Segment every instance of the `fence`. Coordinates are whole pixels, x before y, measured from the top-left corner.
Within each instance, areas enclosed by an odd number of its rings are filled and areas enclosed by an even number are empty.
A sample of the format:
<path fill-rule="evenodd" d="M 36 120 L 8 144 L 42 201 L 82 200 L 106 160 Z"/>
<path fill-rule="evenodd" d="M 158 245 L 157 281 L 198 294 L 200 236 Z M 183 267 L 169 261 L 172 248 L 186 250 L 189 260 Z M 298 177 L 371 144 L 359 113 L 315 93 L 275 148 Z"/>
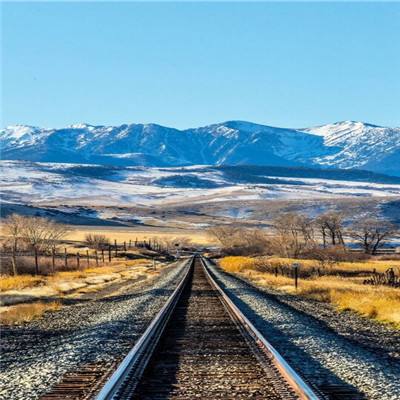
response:
<path fill-rule="evenodd" d="M 371 274 L 371 270 L 346 270 L 335 268 L 334 266 L 328 267 L 305 267 L 301 265 L 301 260 L 299 260 L 299 264 L 295 269 L 293 264 L 289 264 L 271 265 L 261 261 L 255 266 L 258 271 L 273 274 L 276 276 L 282 276 L 297 279 L 305 279 L 314 277 L 331 276 L 338 276 L 346 278 L 357 277 L 366 277 L 363 281 L 364 284 L 375 285 L 384 285 L 394 287 L 400 287 L 400 268 L 389 268 L 383 273 L 378 272 L 374 269 Z"/>
<path fill-rule="evenodd" d="M 396 274 L 393 268 L 388 268 L 385 272 L 381 273 L 378 272 L 377 273 L 375 269 L 372 274 L 369 278 L 364 280 L 363 284 L 376 285 L 383 285 L 395 287 L 400 287 L 400 275 L 396 275 Z"/>
<path fill-rule="evenodd" d="M 73 243 L 79 250 L 68 251 L 67 248 L 60 245 L 46 251 L 40 251 L 36 249 L 24 250 L 20 250 L 15 252 L 9 251 L 1 251 L 0 255 L 1 267 L 1 273 L 12 273 L 14 263 L 18 273 L 50 274 L 60 271 L 77 270 L 90 267 L 96 267 L 110 263 L 116 259 L 136 257 L 129 250 L 140 249 L 152 250 L 161 253 L 165 253 L 167 249 L 155 240 L 141 241 L 136 239 L 118 243 L 115 239 L 112 245 L 104 245 L 97 249 L 89 249 L 79 243 Z M 84 247 L 80 251 L 79 247 Z"/>

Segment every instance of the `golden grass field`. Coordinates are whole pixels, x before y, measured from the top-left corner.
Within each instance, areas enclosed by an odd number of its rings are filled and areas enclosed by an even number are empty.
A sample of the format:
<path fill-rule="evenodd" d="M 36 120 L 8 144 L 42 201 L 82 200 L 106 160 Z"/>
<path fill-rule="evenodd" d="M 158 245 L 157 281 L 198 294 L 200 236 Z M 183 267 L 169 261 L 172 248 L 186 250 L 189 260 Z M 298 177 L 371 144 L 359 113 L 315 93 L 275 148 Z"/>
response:
<path fill-rule="evenodd" d="M 65 239 L 77 241 L 85 241 L 85 235 L 89 233 L 104 235 L 112 241 L 117 240 L 118 243 L 131 240 L 134 241 L 136 238 L 140 241 L 152 239 L 158 239 L 161 241 L 165 240 L 170 241 L 175 239 L 180 240 L 190 239 L 191 242 L 195 244 L 204 245 L 215 244 L 212 238 L 205 231 L 184 229 L 148 227 L 144 228 L 116 227 L 103 227 L 81 226 L 69 227 L 69 231 Z"/>
<path fill-rule="evenodd" d="M 237 256 L 233 257 L 225 257 L 222 263 L 229 263 L 230 272 L 239 272 L 244 269 L 254 268 L 259 264 L 264 264 L 273 267 L 278 267 L 284 265 L 290 265 L 294 263 L 300 264 L 300 268 L 308 269 L 320 267 L 318 261 L 314 260 L 273 257 L 259 257 L 255 258 Z M 375 259 L 371 260 L 358 262 L 336 262 L 332 268 L 339 271 L 373 271 L 374 269 L 378 272 L 383 272 L 390 268 L 399 269 L 400 273 L 400 260 L 384 260 Z"/>
<path fill-rule="evenodd" d="M 25 275 L 25 274 L 14 276 L 0 276 L 0 292 L 12 290 L 19 290 L 41 286 L 54 285 L 62 281 L 75 280 L 85 278 L 92 276 L 116 273 L 121 273 L 129 267 L 150 266 L 151 262 L 146 259 L 134 259 L 136 260 L 122 261 L 117 260 L 106 266 L 86 268 L 79 270 L 57 272 L 53 275 L 46 276 L 42 275 Z"/>
<path fill-rule="evenodd" d="M 0 293 L 9 298 L 15 295 L 19 295 L 34 296 L 37 301 L 1 307 L 0 314 L 0 324 L 9 325 L 30 321 L 39 318 L 47 311 L 58 311 L 62 306 L 60 300 L 67 296 L 78 297 L 82 294 L 96 292 L 102 289 L 111 282 L 134 279 L 141 277 L 148 279 L 160 272 L 152 268 L 152 262 L 146 259 L 137 259 L 120 262 L 116 260 L 107 266 L 91 268 L 86 268 L 81 270 L 58 272 L 50 276 L 36 276 L 30 275 L 4 276 L 0 277 Z M 41 301 L 44 297 L 47 301 Z M 49 301 L 49 299 L 54 299 L 54 301 Z"/>
<path fill-rule="evenodd" d="M 284 276 L 276 276 L 270 273 L 256 271 L 258 259 L 247 257 L 226 257 L 220 260 L 220 265 L 225 271 L 236 274 L 245 279 L 261 287 L 271 287 L 290 294 L 294 294 L 303 296 L 332 304 L 339 311 L 351 310 L 365 317 L 371 318 L 382 323 L 388 323 L 400 330 L 400 289 L 384 286 L 372 286 L 362 284 L 363 278 L 345 278 L 338 276 L 325 276 L 299 280 L 299 286 L 296 292 L 292 278 Z M 376 268 L 381 271 L 387 269 L 388 261 L 370 261 L 362 263 L 340 263 L 334 268 L 363 270 Z M 270 258 L 270 263 L 292 263 L 294 259 Z M 295 260 L 305 267 L 309 267 L 316 261 L 308 260 Z M 399 266 L 398 261 L 391 264 Z"/>

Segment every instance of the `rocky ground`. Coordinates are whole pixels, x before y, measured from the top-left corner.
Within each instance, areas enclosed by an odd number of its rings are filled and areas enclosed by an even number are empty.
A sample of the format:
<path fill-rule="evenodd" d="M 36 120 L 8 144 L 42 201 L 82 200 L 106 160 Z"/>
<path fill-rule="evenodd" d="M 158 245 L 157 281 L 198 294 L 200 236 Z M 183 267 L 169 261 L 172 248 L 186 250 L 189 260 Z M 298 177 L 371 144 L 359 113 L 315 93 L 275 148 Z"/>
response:
<path fill-rule="evenodd" d="M 400 398 L 400 333 L 390 328 L 371 321 L 349 312 L 340 314 L 325 304 L 311 300 L 290 296 L 266 289 L 261 290 L 244 281 L 224 272 L 217 267 L 211 266 L 214 275 L 233 300 L 272 344 L 305 379 L 326 393 L 335 392 L 338 387 L 347 392 L 346 396 L 331 398 L 395 400 Z"/>
<path fill-rule="evenodd" d="M 158 278 L 133 284 L 125 283 L 118 287 L 114 287 L 114 295 L 107 288 L 107 293 L 88 295 L 65 306 L 59 312 L 47 313 L 41 319 L 18 326 L 1 328 L 1 380 L 0 399 L 8 400 L 15 399 L 37 399 L 42 394 L 47 392 L 66 373 L 79 365 L 104 361 L 108 362 L 125 355 L 172 292 L 180 278 L 183 264 L 163 269 Z"/>

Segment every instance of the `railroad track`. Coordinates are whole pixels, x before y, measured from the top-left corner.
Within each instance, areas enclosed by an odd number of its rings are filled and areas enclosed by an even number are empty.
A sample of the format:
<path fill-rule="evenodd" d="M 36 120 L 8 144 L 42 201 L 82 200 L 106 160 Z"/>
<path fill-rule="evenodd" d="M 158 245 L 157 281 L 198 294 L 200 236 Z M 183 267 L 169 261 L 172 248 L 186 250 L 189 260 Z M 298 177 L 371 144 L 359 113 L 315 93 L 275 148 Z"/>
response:
<path fill-rule="evenodd" d="M 218 286 L 210 274 L 202 257 L 197 256 L 190 259 L 184 277 L 167 302 L 140 339 L 100 390 L 95 397 L 97 400 L 124 399 L 240 399 L 256 398 L 261 399 L 323 399 L 295 372 L 237 308 Z"/>

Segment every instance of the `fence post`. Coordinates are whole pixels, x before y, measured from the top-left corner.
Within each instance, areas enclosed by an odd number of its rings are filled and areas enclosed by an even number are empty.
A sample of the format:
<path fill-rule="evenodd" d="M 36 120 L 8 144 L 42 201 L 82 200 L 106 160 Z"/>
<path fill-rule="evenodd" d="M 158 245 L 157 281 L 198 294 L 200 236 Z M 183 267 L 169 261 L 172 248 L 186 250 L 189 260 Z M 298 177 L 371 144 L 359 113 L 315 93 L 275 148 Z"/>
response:
<path fill-rule="evenodd" d="M 89 250 L 86 250 L 87 265 L 88 268 L 90 264 L 89 251 Z"/>
<path fill-rule="evenodd" d="M 37 275 L 39 274 L 39 270 L 38 255 L 38 251 L 36 246 L 34 246 L 34 251 L 35 267 L 35 274 Z"/>
<path fill-rule="evenodd" d="M 275 274 L 275 277 L 279 276 L 278 275 L 278 267 L 276 267 L 274 268 L 275 272 L 274 270 Z"/>
<path fill-rule="evenodd" d="M 66 270 L 68 267 L 68 261 L 67 250 L 68 249 L 64 248 L 64 265 Z"/>
<path fill-rule="evenodd" d="M 99 266 L 98 253 L 96 249 L 95 251 L 95 255 L 96 267 L 98 267 Z"/>
<path fill-rule="evenodd" d="M 131 249 L 131 240 L 129 240 L 129 243 L 128 248 Z"/>
<path fill-rule="evenodd" d="M 297 263 L 293 263 L 292 265 L 294 269 L 294 274 L 295 288 L 297 291 L 298 285 L 298 272 L 299 264 Z"/>
<path fill-rule="evenodd" d="M 102 247 L 101 251 L 102 257 L 102 262 L 104 265 L 105 261 L 104 250 Z"/>
<path fill-rule="evenodd" d="M 78 251 L 76 255 L 77 269 L 80 269 L 80 255 Z"/>
<path fill-rule="evenodd" d="M 17 274 L 17 259 L 16 255 L 17 247 L 17 240 L 15 237 L 12 247 L 12 265 L 13 275 L 16 276 Z"/>
<path fill-rule="evenodd" d="M 109 258 L 109 262 L 111 262 L 111 256 L 112 258 L 111 251 L 111 245 L 109 245 L 108 254 L 109 252 L 108 256 Z"/>
<path fill-rule="evenodd" d="M 55 271 L 55 249 L 53 246 L 52 251 L 52 272 L 54 275 Z"/>
<path fill-rule="evenodd" d="M 114 242 L 115 250 L 115 257 L 119 256 L 118 255 L 117 242 L 115 238 Z"/>
<path fill-rule="evenodd" d="M 135 246 L 136 247 L 137 247 L 138 241 L 136 236 L 134 244 Z"/>
<path fill-rule="evenodd" d="M 126 241 L 124 241 L 124 250 L 126 253 L 127 250 Z"/>

